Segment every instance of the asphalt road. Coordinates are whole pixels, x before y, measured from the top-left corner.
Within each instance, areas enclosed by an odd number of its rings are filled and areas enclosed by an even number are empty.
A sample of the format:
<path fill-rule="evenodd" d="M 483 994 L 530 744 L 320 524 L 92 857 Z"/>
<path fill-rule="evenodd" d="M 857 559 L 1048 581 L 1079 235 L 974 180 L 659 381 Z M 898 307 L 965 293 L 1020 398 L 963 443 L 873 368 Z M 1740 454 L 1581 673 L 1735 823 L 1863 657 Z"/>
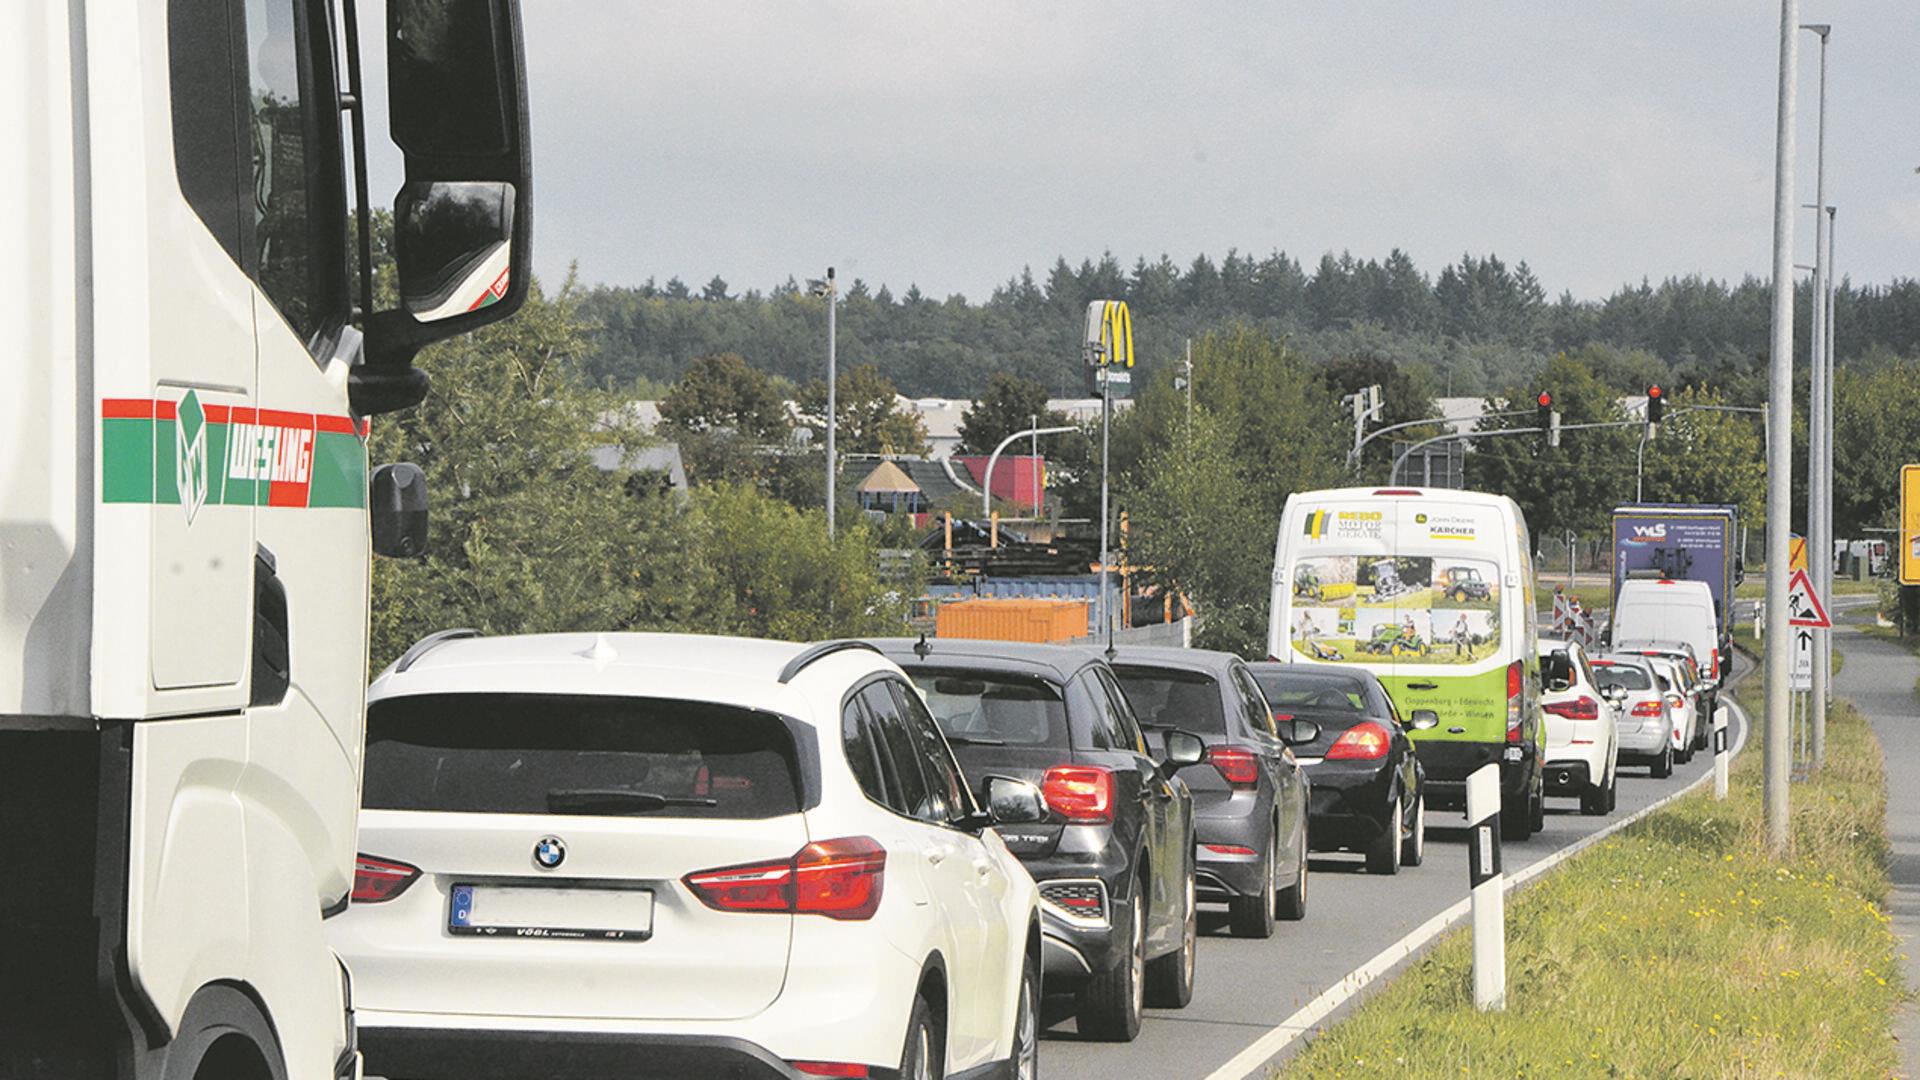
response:
<path fill-rule="evenodd" d="M 1311 861 L 1307 918 L 1299 923 L 1283 923 L 1268 941 L 1235 940 L 1227 935 L 1224 906 L 1203 906 L 1194 1000 L 1183 1010 L 1150 1010 L 1139 1037 L 1131 1044 L 1089 1042 L 1077 1037 L 1069 998 L 1048 999 L 1043 1017 L 1042 1072 L 1049 1080 L 1205 1077 L 1350 972 L 1468 893 L 1465 816 L 1430 812 L 1426 863 L 1389 878 L 1367 875 L 1358 855 L 1320 855 Z M 1643 766 L 1622 769 L 1616 812 L 1604 817 L 1581 816 L 1575 798 L 1548 798 L 1546 829 L 1528 841 L 1503 847 L 1507 871 L 1513 872 L 1674 791 L 1711 768 L 1711 755 L 1702 752 L 1667 780 L 1652 780 Z M 1729 738 L 1738 743 L 1737 726 Z"/>

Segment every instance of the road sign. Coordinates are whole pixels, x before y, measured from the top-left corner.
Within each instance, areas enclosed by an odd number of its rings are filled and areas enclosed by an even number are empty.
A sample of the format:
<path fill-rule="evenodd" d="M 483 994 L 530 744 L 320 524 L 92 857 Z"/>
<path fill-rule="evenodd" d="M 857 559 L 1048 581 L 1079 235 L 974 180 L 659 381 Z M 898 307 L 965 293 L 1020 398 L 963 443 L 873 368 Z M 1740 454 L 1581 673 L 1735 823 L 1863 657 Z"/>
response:
<path fill-rule="evenodd" d="M 1794 571 L 1789 584 L 1788 607 L 1790 625 L 1795 627 L 1830 628 L 1832 624 L 1825 609 L 1813 587 L 1809 575 L 1804 569 Z"/>
<path fill-rule="evenodd" d="M 1803 627 L 1796 627 L 1794 631 L 1792 663 L 1790 678 L 1790 689 L 1797 691 L 1807 691 L 1811 689 L 1814 652 L 1813 645 L 1814 635 L 1811 630 Z"/>
<path fill-rule="evenodd" d="M 1907 464 L 1901 468 L 1900 487 L 1899 580 L 1902 585 L 1920 585 L 1920 464 Z"/>
<path fill-rule="evenodd" d="M 1795 535 L 1790 537 L 1790 547 L 1789 570 L 1794 571 L 1806 571 L 1808 567 L 1806 546 L 1807 545 L 1806 537 Z"/>

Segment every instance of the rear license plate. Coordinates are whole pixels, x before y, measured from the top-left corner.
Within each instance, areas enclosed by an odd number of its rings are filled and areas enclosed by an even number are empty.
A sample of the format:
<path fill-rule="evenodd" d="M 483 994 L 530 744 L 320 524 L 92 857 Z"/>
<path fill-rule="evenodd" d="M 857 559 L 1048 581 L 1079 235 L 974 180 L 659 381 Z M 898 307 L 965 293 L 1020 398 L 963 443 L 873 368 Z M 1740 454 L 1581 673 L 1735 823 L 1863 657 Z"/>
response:
<path fill-rule="evenodd" d="M 651 936 L 654 898 L 652 891 L 456 884 L 451 888 L 448 929 L 454 935 L 605 940 L 646 940 Z"/>

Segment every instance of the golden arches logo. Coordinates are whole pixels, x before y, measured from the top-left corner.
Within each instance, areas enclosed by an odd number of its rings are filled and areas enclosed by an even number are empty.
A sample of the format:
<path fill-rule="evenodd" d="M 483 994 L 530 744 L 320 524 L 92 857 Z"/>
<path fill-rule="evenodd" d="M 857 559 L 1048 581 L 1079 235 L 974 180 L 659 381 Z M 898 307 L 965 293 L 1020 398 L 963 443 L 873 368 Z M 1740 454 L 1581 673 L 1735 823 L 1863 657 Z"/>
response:
<path fill-rule="evenodd" d="M 1088 365 L 1098 367 L 1118 367 L 1130 369 L 1134 366 L 1134 355 L 1130 313 L 1126 301 L 1110 300 L 1090 301 L 1087 310 L 1084 349 Z"/>

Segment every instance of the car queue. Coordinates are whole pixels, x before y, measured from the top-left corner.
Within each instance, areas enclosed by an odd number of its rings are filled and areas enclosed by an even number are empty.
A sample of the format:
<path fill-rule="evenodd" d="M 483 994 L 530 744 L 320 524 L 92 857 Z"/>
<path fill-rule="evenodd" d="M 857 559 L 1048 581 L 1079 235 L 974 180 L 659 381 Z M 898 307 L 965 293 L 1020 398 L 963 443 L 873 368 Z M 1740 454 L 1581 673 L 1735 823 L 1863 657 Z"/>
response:
<path fill-rule="evenodd" d="M 1504 836 L 1520 841 L 1539 829 L 1548 797 L 1573 796 L 1588 815 L 1612 812 L 1622 763 L 1667 776 L 1712 684 L 1653 647 L 1590 658 L 1581 645 L 1538 636 L 1525 522 L 1509 499 L 1459 492 L 1351 489 L 1293 496 L 1280 524 L 1270 656 L 1260 663 L 1208 650 L 908 638 L 802 644 L 671 634 L 432 635 L 409 650 L 371 685 L 357 875 L 349 908 L 326 924 L 353 976 L 367 1072 L 396 1079 L 495 1076 L 1037 1077 L 1043 998 L 1070 999 L 1081 1038 L 1132 1041 L 1151 1007 L 1183 1008 L 1197 981 L 1199 905 L 1224 904 L 1232 936 L 1261 939 L 1308 915 L 1310 852 L 1351 852 L 1371 875 L 1392 876 L 1425 862 L 1429 810 L 1460 807 L 1467 773 L 1491 763 L 1502 772 Z"/>

